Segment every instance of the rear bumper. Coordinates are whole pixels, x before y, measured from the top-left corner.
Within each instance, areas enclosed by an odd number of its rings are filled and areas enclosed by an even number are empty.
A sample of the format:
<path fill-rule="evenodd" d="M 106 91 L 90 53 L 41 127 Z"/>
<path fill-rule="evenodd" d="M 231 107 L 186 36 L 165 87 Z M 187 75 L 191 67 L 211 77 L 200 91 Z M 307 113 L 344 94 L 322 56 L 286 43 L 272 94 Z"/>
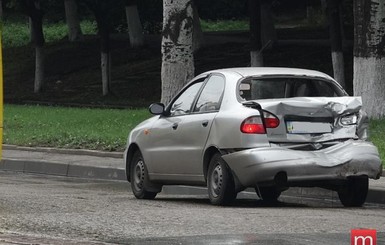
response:
<path fill-rule="evenodd" d="M 257 183 L 273 181 L 277 173 L 282 172 L 286 172 L 288 182 L 303 182 L 335 180 L 342 180 L 352 176 L 359 176 L 366 175 L 370 178 L 374 179 L 378 179 L 382 172 L 382 166 L 377 149 L 372 143 L 359 140 L 348 140 L 322 150 L 312 151 L 305 151 L 295 150 L 279 147 L 256 148 L 237 152 L 225 155 L 223 157 L 238 179 L 240 183 L 245 187 L 255 186 Z"/>

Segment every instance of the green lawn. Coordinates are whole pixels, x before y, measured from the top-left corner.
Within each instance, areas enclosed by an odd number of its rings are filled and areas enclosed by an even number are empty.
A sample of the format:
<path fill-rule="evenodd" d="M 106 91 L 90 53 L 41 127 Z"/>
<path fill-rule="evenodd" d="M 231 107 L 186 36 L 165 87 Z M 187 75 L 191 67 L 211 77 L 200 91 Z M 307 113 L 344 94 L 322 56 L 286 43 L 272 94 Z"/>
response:
<path fill-rule="evenodd" d="M 3 143 L 8 144 L 27 146 L 46 146 L 64 148 L 74 148 L 95 149 L 109 151 L 122 151 L 125 147 L 128 134 L 133 127 L 146 118 L 150 117 L 150 113 L 146 109 L 136 110 L 98 109 L 70 108 L 34 106 L 4 105 L 4 130 Z"/>
<path fill-rule="evenodd" d="M 139 109 L 141 110 L 129 109 L 122 110 L 116 109 L 98 109 L 33 106 L 5 105 L 4 112 L 4 143 L 9 144 L 25 146 L 41 146 L 67 148 L 74 148 L 95 149 L 109 151 L 122 151 L 125 146 L 127 137 L 130 130 L 143 120 L 151 116 L 147 109 Z M 371 139 L 378 148 L 384 163 L 385 155 L 385 140 L 384 136 L 385 128 L 385 119 L 380 120 L 371 120 L 370 127 Z"/>
<path fill-rule="evenodd" d="M 3 44 L 5 48 L 12 47 L 18 47 L 26 45 L 30 42 L 30 37 L 29 28 L 27 20 L 23 21 L 17 20 L 11 20 L 7 21 L 4 21 L 2 30 Z M 66 37 L 68 32 L 67 27 L 65 22 L 59 22 L 57 23 L 46 23 L 43 25 L 43 29 L 46 42 L 52 42 L 60 40 Z M 88 20 L 83 20 L 81 23 L 81 27 L 83 34 L 96 34 L 97 30 L 96 22 Z"/>
<path fill-rule="evenodd" d="M 385 118 L 381 120 L 371 120 L 370 125 L 370 139 L 377 147 L 379 151 L 383 166 L 385 167 L 385 122 Z"/>

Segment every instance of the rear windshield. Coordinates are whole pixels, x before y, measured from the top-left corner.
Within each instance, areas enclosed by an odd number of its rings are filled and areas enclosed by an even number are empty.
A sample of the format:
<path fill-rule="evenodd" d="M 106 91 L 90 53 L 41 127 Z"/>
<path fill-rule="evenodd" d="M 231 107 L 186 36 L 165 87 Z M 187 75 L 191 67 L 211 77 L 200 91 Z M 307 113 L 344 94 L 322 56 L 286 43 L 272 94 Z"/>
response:
<path fill-rule="evenodd" d="M 304 78 L 281 78 L 257 78 L 247 79 L 241 82 L 239 86 L 239 94 L 242 99 L 247 100 L 270 99 L 279 98 L 302 97 L 336 97 L 344 95 L 343 91 L 331 82 L 324 81 L 324 80 Z"/>

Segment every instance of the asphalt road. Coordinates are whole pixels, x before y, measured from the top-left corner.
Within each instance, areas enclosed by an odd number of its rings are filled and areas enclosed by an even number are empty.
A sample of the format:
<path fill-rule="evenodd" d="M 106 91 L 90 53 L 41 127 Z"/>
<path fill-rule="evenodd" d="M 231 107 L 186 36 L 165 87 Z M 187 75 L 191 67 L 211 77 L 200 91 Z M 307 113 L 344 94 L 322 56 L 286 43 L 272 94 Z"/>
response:
<path fill-rule="evenodd" d="M 339 203 L 316 199 L 302 200 L 286 197 L 280 199 L 280 203 L 273 205 L 265 204 L 252 195 L 244 195 L 229 207 L 219 207 L 210 205 L 206 195 L 161 194 L 154 200 L 137 200 L 129 191 L 129 184 L 125 182 L 76 179 L 64 177 L 52 177 L 0 172 L 0 244 L 93 244 L 108 243 L 131 244 L 250 244 L 350 244 L 350 231 L 354 228 L 371 228 L 377 230 L 377 244 L 385 244 L 385 205 L 367 205 L 362 208 L 342 208 Z"/>

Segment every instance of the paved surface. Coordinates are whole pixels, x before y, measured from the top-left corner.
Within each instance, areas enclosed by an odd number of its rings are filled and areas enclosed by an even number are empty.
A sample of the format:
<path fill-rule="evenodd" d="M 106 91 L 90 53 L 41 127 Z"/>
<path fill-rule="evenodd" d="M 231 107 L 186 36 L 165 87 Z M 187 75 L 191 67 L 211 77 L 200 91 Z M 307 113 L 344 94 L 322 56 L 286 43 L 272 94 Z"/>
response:
<path fill-rule="evenodd" d="M 211 205 L 206 195 L 181 195 L 173 193 L 161 193 L 153 200 L 138 200 L 132 194 L 126 181 L 118 181 L 62 177 L 9 172 L 0 172 L 0 242 L 5 241 L 11 244 L 91 244 L 95 242 L 126 244 L 264 244 L 272 245 L 277 244 L 350 244 L 350 230 L 358 228 L 369 228 L 377 230 L 378 244 L 385 244 L 385 204 L 367 204 L 362 208 L 343 208 L 340 203 L 327 200 L 318 200 L 281 197 L 279 203 L 268 204 L 257 199 L 256 194 L 252 195 L 242 194 L 230 207 L 219 207 Z"/>
<path fill-rule="evenodd" d="M 3 151 L 3 159 L 0 165 L 0 170 L 53 175 L 72 177 L 104 179 L 121 180 L 126 180 L 123 159 L 123 153 L 116 153 L 82 150 L 72 150 L 49 148 L 34 148 L 11 146 L 5 145 Z M 338 198 L 335 192 L 317 188 L 291 188 L 283 194 L 287 195 L 292 195 L 337 200 Z M 378 180 L 370 180 L 370 187 L 367 202 L 376 203 L 385 203 L 385 177 Z M 186 187 L 164 187 L 163 191 L 167 193 L 168 191 L 176 189 L 181 193 L 192 194 L 204 194 L 208 192 L 203 188 Z"/>

